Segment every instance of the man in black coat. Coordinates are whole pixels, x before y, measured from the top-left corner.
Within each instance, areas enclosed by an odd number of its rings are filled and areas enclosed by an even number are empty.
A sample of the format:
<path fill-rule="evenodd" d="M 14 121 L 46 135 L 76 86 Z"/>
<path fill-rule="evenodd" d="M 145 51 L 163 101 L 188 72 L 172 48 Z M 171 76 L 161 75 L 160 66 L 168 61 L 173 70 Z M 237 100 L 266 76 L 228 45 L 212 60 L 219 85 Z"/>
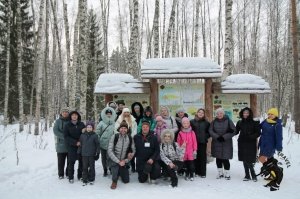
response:
<path fill-rule="evenodd" d="M 149 175 L 152 182 L 155 183 L 155 180 L 159 177 L 160 173 L 160 167 L 157 161 L 160 152 L 158 140 L 157 139 L 150 130 L 150 125 L 149 121 L 143 119 L 142 124 L 142 133 L 134 136 L 134 141 L 136 148 L 136 169 L 138 173 L 138 179 L 140 183 L 143 183 L 147 181 Z"/>
<path fill-rule="evenodd" d="M 70 119 L 69 123 L 65 126 L 64 131 L 64 136 L 68 152 L 68 171 L 69 181 L 70 183 L 74 183 L 74 165 L 77 159 L 78 159 L 79 163 L 77 172 L 77 176 L 79 180 L 82 178 L 82 161 L 81 156 L 80 154 L 78 158 L 77 152 L 80 145 L 80 137 L 82 133 L 82 129 L 86 127 L 85 126 L 83 122 L 81 122 L 81 118 L 80 114 L 76 111 L 72 111 L 69 115 L 70 115 Z"/>

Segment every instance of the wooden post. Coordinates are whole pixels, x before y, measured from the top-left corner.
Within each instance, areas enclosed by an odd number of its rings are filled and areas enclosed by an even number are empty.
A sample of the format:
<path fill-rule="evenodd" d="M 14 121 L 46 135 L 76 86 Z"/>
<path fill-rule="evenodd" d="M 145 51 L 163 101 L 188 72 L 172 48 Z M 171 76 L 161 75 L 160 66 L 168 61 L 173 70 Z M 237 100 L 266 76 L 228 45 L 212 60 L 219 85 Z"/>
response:
<path fill-rule="evenodd" d="M 253 117 L 258 117 L 260 113 L 259 114 L 257 99 L 257 95 L 255 94 L 250 94 L 250 108 L 252 109 L 253 113 Z"/>
<path fill-rule="evenodd" d="M 158 111 L 158 86 L 157 79 L 150 79 L 150 104 L 153 110 L 153 112 L 155 115 Z"/>
<path fill-rule="evenodd" d="M 104 102 L 105 100 L 104 108 L 108 102 L 113 101 L 113 95 L 111 94 L 105 94 L 104 97 Z"/>
<path fill-rule="evenodd" d="M 213 106 L 212 99 L 213 101 L 212 96 L 212 79 L 210 78 L 206 79 L 205 80 L 205 104 L 206 116 L 209 121 L 212 121 L 213 117 Z"/>

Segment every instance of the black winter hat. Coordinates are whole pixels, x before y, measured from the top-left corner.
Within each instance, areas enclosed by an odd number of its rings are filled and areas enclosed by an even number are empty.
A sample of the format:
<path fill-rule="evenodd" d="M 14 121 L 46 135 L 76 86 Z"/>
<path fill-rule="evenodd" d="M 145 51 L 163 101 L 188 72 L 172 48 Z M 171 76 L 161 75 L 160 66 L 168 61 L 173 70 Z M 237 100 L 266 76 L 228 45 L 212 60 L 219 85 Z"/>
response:
<path fill-rule="evenodd" d="M 150 126 L 150 122 L 149 121 L 144 119 L 143 121 L 142 119 L 142 126 L 145 125 L 146 125 Z"/>
<path fill-rule="evenodd" d="M 120 100 L 116 101 L 116 104 L 119 105 L 120 104 L 125 105 L 125 104 L 124 100 Z"/>
<path fill-rule="evenodd" d="M 120 124 L 119 128 L 118 129 L 118 130 L 123 127 L 126 127 L 128 130 L 128 125 L 126 121 L 124 119 Z"/>
<path fill-rule="evenodd" d="M 152 170 L 152 164 L 146 163 L 144 167 L 143 172 L 144 173 L 148 175 Z"/>
<path fill-rule="evenodd" d="M 105 114 L 109 114 L 108 113 L 112 114 L 112 111 L 109 109 L 108 108 L 105 112 Z"/>

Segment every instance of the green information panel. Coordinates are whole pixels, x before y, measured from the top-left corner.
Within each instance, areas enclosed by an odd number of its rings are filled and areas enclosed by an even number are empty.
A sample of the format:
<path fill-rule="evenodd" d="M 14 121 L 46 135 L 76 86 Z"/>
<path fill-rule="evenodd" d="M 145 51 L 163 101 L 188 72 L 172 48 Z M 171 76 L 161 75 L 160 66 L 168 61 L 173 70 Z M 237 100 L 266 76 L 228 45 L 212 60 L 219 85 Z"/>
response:
<path fill-rule="evenodd" d="M 203 108 L 205 104 L 204 101 L 205 100 L 204 95 L 204 84 L 177 84 L 171 85 L 160 85 L 159 88 L 159 106 L 167 106 L 170 110 L 170 114 L 175 117 L 176 111 L 180 108 L 184 108 L 187 113 L 188 113 L 190 118 L 194 118 L 194 116 L 198 108 Z"/>

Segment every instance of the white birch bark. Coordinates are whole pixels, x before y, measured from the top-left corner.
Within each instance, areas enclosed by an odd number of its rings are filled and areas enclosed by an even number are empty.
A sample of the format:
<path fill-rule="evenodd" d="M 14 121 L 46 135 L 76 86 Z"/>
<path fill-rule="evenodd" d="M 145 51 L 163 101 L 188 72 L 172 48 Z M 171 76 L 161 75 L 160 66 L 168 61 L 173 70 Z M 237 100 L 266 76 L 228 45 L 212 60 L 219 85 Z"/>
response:
<path fill-rule="evenodd" d="M 232 47 L 233 49 L 232 42 L 232 8 L 233 0 L 226 0 L 225 5 L 225 36 L 224 55 L 224 64 L 223 79 L 232 74 L 233 65 L 232 64 Z"/>

